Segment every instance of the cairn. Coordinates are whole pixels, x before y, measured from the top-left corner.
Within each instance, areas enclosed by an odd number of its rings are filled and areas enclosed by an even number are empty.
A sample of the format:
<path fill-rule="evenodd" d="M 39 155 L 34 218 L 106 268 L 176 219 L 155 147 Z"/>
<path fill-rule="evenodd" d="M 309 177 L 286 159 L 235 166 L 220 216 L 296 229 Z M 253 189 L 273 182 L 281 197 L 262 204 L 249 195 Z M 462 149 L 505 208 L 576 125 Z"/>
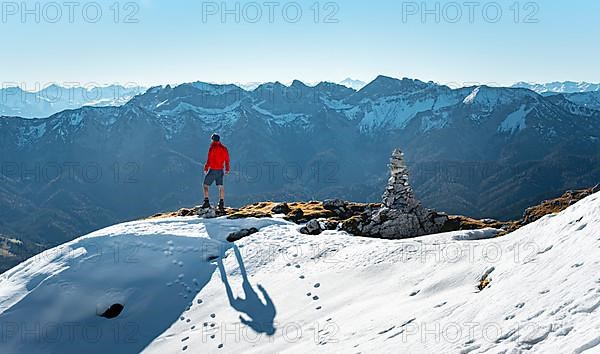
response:
<path fill-rule="evenodd" d="M 390 209 L 397 209 L 408 213 L 412 212 L 415 208 L 420 207 L 420 203 L 414 198 L 414 194 L 409 182 L 408 170 L 404 161 L 404 156 L 402 152 L 396 149 L 392 154 L 389 167 L 391 172 L 391 176 L 388 181 L 388 184 L 382 198 L 383 205 Z"/>
<path fill-rule="evenodd" d="M 409 182 L 409 176 L 403 154 L 400 150 L 395 150 L 392 154 L 389 165 L 391 173 L 387 186 L 382 198 L 383 205 L 369 216 L 366 221 L 357 226 L 361 235 L 391 239 L 398 239 L 415 237 L 440 232 L 448 219 L 448 216 L 422 207 L 420 203 L 415 197 Z"/>

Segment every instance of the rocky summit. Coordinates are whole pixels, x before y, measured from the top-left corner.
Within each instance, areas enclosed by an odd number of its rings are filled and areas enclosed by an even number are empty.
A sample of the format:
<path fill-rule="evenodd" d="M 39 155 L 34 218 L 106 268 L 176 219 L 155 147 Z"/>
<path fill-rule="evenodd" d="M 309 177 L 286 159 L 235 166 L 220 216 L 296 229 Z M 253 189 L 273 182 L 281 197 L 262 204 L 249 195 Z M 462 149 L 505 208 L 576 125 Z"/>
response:
<path fill-rule="evenodd" d="M 277 214 L 283 214 L 285 219 L 298 223 L 307 223 L 300 229 L 301 233 L 316 235 L 325 230 L 331 230 L 342 229 L 354 235 L 390 239 L 398 239 L 416 237 L 446 231 L 449 219 L 448 215 L 424 208 L 415 197 L 409 181 L 409 175 L 403 153 L 397 149 L 393 151 L 389 166 L 391 175 L 382 198 L 382 204 L 368 204 L 352 203 L 341 200 L 327 200 L 323 202 L 295 203 L 282 203 L 276 204 L 271 202 L 259 203 L 241 209 L 233 209 L 229 208 L 226 212 L 229 218 L 264 217 L 270 217 Z M 183 209 L 174 214 L 169 214 L 165 216 L 178 216 L 197 215 L 202 218 L 214 218 L 218 216 L 212 208 L 204 209 L 197 207 L 193 209 Z"/>

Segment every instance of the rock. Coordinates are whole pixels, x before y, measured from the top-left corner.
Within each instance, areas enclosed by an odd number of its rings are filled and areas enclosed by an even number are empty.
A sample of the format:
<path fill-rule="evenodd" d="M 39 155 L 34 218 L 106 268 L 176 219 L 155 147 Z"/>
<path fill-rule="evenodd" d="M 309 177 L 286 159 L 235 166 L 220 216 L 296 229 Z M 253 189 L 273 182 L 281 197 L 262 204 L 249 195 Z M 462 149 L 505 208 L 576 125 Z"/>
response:
<path fill-rule="evenodd" d="M 216 218 L 217 214 L 215 209 L 213 208 L 198 208 L 197 212 L 196 210 L 196 215 L 197 215 L 201 218 L 209 219 L 210 218 Z"/>
<path fill-rule="evenodd" d="M 271 209 L 271 212 L 274 214 L 288 214 L 291 210 L 291 209 L 287 203 L 281 203 L 276 205 Z"/>
<path fill-rule="evenodd" d="M 249 228 L 251 229 L 242 229 L 238 231 L 230 233 L 226 238 L 228 242 L 234 242 L 242 239 L 243 238 L 258 232 L 258 229 L 254 228 Z"/>
<path fill-rule="evenodd" d="M 325 220 L 323 223 L 325 227 L 326 230 L 337 230 L 340 223 L 339 221 L 331 220 Z"/>
<path fill-rule="evenodd" d="M 195 211 L 196 210 L 192 209 L 183 208 L 177 211 L 177 216 L 183 216 L 181 217 L 190 216 L 194 215 Z"/>
<path fill-rule="evenodd" d="M 300 208 L 295 208 L 288 213 L 285 219 L 297 223 L 303 219 L 304 215 L 304 213 L 302 209 Z"/>
<path fill-rule="evenodd" d="M 313 219 L 306 223 L 306 225 L 299 230 L 302 234 L 316 235 L 320 234 L 325 228 L 323 224 L 322 226 L 320 221 L 316 219 Z"/>
<path fill-rule="evenodd" d="M 340 229 L 350 234 L 357 235 L 363 235 L 363 229 L 361 223 L 362 220 L 360 216 L 354 216 L 350 218 L 343 221 L 340 226 Z"/>
<path fill-rule="evenodd" d="M 343 209 L 346 205 L 347 204 L 345 201 L 338 199 L 328 199 L 323 202 L 323 208 L 334 211 L 334 210 L 339 209 Z"/>
<path fill-rule="evenodd" d="M 483 218 L 485 219 L 481 219 L 480 221 L 485 224 L 494 224 L 498 222 L 498 221 L 493 219 L 487 218 Z"/>

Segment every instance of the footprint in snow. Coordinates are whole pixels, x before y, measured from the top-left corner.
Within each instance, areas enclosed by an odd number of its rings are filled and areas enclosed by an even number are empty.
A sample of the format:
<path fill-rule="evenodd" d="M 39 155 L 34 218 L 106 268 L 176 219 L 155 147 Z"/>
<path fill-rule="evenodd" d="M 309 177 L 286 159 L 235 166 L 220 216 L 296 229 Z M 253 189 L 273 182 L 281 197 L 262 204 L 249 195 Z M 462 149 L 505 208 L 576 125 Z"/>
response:
<path fill-rule="evenodd" d="M 310 292 L 305 295 L 308 297 L 312 296 L 312 292 L 311 294 Z"/>
<path fill-rule="evenodd" d="M 190 337 L 188 336 L 186 337 L 182 339 L 181 338 L 181 342 L 185 342 L 185 341 L 189 340 Z"/>
<path fill-rule="evenodd" d="M 415 296 L 421 291 L 420 290 L 414 291 L 408 295 L 410 296 L 413 297 L 411 296 Z"/>
<path fill-rule="evenodd" d="M 577 263 L 573 265 L 572 264 L 572 268 L 578 268 L 582 266 L 583 266 L 584 263 Z"/>
<path fill-rule="evenodd" d="M 319 288 L 320 287 L 320 283 L 316 283 L 314 286 L 314 288 Z"/>
<path fill-rule="evenodd" d="M 186 351 L 188 348 L 188 346 L 184 346 L 182 349 L 182 351 Z"/>
<path fill-rule="evenodd" d="M 441 303 L 437 305 L 434 306 L 434 308 L 439 308 L 447 304 L 447 302 L 442 302 L 444 303 Z"/>
<path fill-rule="evenodd" d="M 526 303 L 520 302 L 522 303 L 518 303 L 517 305 L 514 306 L 517 308 L 523 308 L 525 304 Z"/>
<path fill-rule="evenodd" d="M 314 295 L 312 299 L 315 300 L 315 301 L 319 299 L 319 297 L 315 295 L 315 297 Z"/>
<path fill-rule="evenodd" d="M 218 345 L 219 350 L 220 349 L 223 348 L 223 344 L 222 343 Z"/>
<path fill-rule="evenodd" d="M 203 301 L 204 300 L 198 299 L 197 302 L 197 304 L 201 304 Z"/>
<path fill-rule="evenodd" d="M 382 335 L 389 332 L 395 328 L 396 328 L 395 324 L 394 326 L 392 326 L 389 328 L 382 331 L 378 332 L 379 335 Z"/>
<path fill-rule="evenodd" d="M 299 279 L 300 278 L 301 279 L 305 279 L 305 276 L 304 275 L 300 275 Z"/>
<path fill-rule="evenodd" d="M 213 312 L 210 316 L 211 318 L 215 318 L 216 316 Z"/>

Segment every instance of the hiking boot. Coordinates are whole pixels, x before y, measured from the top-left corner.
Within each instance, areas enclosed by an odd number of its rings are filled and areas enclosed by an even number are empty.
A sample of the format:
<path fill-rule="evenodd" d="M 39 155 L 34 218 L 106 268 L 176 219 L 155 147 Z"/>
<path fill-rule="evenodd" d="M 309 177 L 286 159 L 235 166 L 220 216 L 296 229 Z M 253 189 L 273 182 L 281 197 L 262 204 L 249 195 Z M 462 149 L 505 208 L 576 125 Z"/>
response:
<path fill-rule="evenodd" d="M 203 203 L 201 207 L 199 208 L 203 209 L 207 209 L 211 207 L 209 201 L 209 199 L 207 198 L 205 198 Z"/>
<path fill-rule="evenodd" d="M 221 199 L 218 204 L 218 211 L 221 212 L 225 212 L 224 201 L 225 200 Z"/>

